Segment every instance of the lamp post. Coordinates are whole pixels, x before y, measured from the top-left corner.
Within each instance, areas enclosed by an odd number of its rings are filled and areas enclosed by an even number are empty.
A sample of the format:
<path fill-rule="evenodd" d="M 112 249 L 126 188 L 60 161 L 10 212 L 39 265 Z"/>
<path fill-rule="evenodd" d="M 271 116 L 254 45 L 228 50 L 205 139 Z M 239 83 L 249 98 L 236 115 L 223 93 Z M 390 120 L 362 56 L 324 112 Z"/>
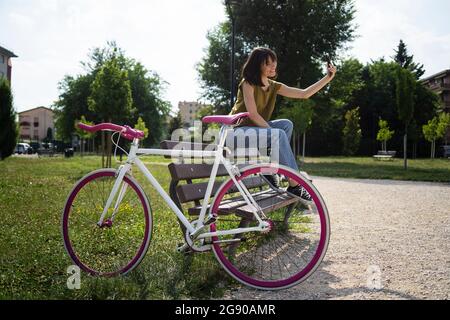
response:
<path fill-rule="evenodd" d="M 234 104 L 235 90 L 235 79 L 234 75 L 235 63 L 235 36 L 236 18 L 233 11 L 235 8 L 241 4 L 241 1 L 237 0 L 226 0 L 225 3 L 228 9 L 228 11 L 230 15 L 232 28 L 231 51 L 230 74 L 230 104 L 232 108 Z"/>

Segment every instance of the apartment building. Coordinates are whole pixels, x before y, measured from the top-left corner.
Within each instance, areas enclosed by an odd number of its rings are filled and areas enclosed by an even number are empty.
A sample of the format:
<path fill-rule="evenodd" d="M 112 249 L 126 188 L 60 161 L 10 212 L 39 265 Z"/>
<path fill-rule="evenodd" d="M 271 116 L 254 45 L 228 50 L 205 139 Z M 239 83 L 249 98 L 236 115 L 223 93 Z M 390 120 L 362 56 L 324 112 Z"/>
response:
<path fill-rule="evenodd" d="M 7 78 L 10 83 L 11 83 L 12 73 L 12 63 L 11 59 L 14 58 L 19 57 L 12 52 L 1 46 L 0 47 L 0 77 Z"/>
<path fill-rule="evenodd" d="M 44 107 L 38 107 L 33 109 L 25 111 L 19 113 L 19 138 L 22 140 L 27 140 L 40 141 L 44 140 L 47 136 L 48 128 L 51 128 L 53 137 L 55 136 L 54 115 L 53 111 L 51 109 Z"/>
<path fill-rule="evenodd" d="M 179 109 L 183 125 L 189 126 L 193 126 L 195 120 L 199 120 L 198 115 L 199 110 L 206 105 L 196 102 L 189 102 L 183 101 L 178 104 Z"/>
<path fill-rule="evenodd" d="M 450 69 L 448 69 L 436 74 L 421 80 L 422 84 L 426 85 L 428 87 L 437 94 L 438 94 L 441 99 L 441 105 L 444 112 L 450 113 Z M 450 129 L 446 135 L 446 140 L 450 142 Z"/>

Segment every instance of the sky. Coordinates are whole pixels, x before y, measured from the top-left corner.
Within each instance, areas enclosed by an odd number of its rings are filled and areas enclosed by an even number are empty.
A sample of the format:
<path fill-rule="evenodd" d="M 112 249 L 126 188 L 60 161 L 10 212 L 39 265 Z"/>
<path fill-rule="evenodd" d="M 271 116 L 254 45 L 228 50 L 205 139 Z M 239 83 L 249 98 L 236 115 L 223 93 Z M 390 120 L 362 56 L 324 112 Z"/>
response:
<path fill-rule="evenodd" d="M 12 84 L 15 108 L 19 112 L 39 106 L 50 107 L 59 96 L 58 83 L 67 75 L 76 75 L 84 72 L 80 62 L 87 61 L 89 51 L 96 47 L 104 47 L 108 41 L 114 40 L 125 51 L 126 55 L 140 61 L 147 69 L 155 71 L 168 83 L 163 98 L 171 103 L 175 112 L 179 101 L 196 101 L 200 99 L 201 91 L 195 66 L 205 54 L 208 43 L 206 38 L 207 32 L 226 19 L 225 10 L 221 0 L 135 0 L 126 2 L 114 0 L 0 0 L 0 44 L 20 57 L 13 59 Z M 357 27 L 355 41 L 346 45 L 350 47 L 345 53 L 345 57 L 354 57 L 365 63 L 383 57 L 390 59 L 401 38 L 406 43 L 410 54 L 414 54 L 415 61 L 424 64 L 426 71 L 425 77 L 450 68 L 450 31 L 447 18 L 450 11 L 450 0 L 354 0 L 356 12 L 354 23 Z"/>

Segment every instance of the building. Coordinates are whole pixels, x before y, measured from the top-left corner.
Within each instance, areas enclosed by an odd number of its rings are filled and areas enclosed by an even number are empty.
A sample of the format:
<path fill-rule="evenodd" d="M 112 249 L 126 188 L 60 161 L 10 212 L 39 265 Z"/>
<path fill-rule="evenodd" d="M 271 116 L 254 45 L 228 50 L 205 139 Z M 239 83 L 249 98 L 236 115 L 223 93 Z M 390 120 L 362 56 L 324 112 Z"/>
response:
<path fill-rule="evenodd" d="M 179 102 L 178 106 L 180 112 L 181 118 L 183 125 L 190 126 L 191 128 L 194 124 L 194 120 L 199 120 L 198 115 L 199 110 L 205 106 L 206 105 L 196 102 L 189 102 L 183 101 L 185 102 Z"/>
<path fill-rule="evenodd" d="M 444 112 L 450 113 L 450 69 L 448 69 L 424 79 L 421 80 L 421 83 L 430 88 L 434 92 L 440 96 L 441 100 L 441 105 Z M 450 141 L 450 129 L 446 135 L 446 141 Z"/>
<path fill-rule="evenodd" d="M 52 131 L 53 139 L 55 135 L 54 116 L 54 112 L 50 109 L 45 107 L 38 107 L 33 109 L 25 111 L 19 113 L 19 139 L 24 140 L 43 141 L 47 136 L 47 134 L 49 127 Z"/>
<path fill-rule="evenodd" d="M 11 58 L 15 58 L 18 57 L 17 55 L 3 47 L 0 46 L 0 77 L 7 78 L 10 83 L 11 83 L 12 73 L 12 63 Z"/>

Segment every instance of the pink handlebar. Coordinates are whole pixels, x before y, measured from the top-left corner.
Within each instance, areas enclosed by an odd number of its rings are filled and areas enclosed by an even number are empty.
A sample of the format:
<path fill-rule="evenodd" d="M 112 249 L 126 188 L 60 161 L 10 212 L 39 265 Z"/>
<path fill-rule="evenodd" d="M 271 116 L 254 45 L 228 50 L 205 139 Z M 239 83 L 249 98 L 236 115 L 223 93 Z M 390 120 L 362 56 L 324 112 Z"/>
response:
<path fill-rule="evenodd" d="M 121 136 L 128 140 L 139 139 L 145 138 L 144 137 L 144 132 L 132 128 L 126 125 L 122 126 L 110 123 L 103 123 L 92 126 L 88 125 L 85 124 L 80 122 L 78 125 L 79 128 L 85 131 L 92 132 L 96 132 L 102 130 L 108 130 L 113 131 L 120 132 Z"/>

